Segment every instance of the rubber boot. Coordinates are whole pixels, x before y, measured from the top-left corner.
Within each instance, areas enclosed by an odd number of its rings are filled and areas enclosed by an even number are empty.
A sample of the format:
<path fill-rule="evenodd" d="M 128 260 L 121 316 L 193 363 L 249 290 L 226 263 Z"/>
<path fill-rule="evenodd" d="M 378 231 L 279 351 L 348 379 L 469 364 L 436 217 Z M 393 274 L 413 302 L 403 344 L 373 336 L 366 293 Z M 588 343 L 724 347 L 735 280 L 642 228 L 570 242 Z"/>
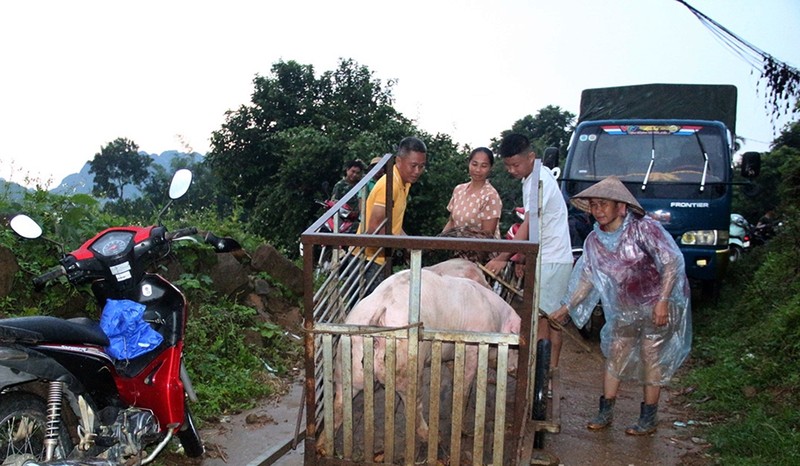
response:
<path fill-rule="evenodd" d="M 652 434 L 657 430 L 657 422 L 658 424 L 657 415 L 658 405 L 656 404 L 649 405 L 642 402 L 640 410 L 640 416 L 637 423 L 625 430 L 626 434 L 638 436 Z"/>
<path fill-rule="evenodd" d="M 607 399 L 601 395 L 599 403 L 599 412 L 587 425 L 588 430 L 599 430 L 608 427 L 611 423 L 613 419 L 613 410 L 616 400 L 615 398 Z"/>

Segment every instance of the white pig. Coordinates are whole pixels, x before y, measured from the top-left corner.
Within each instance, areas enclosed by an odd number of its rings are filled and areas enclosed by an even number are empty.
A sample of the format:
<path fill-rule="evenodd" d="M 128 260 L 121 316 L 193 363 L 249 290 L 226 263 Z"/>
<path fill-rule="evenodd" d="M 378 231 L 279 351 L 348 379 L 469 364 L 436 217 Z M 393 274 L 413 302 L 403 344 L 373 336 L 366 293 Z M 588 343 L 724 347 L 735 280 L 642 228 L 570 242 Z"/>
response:
<path fill-rule="evenodd" d="M 427 330 L 459 330 L 483 332 L 519 333 L 520 319 L 512 307 L 496 294 L 490 290 L 479 268 L 471 262 L 461 259 L 455 259 L 421 270 L 420 319 Z M 355 306 L 345 320 L 345 324 L 393 327 L 408 326 L 410 271 L 404 271 L 393 275 L 380 284 L 374 291 Z M 421 342 L 419 352 L 418 375 L 408 374 L 407 340 L 399 339 L 396 346 L 395 387 L 404 404 L 416 402 L 417 419 L 416 432 L 420 439 L 427 442 L 428 424 L 423 416 L 422 399 L 410 400 L 407 395 L 410 385 L 420 378 L 425 365 L 430 363 L 430 342 Z M 352 336 L 352 373 L 353 397 L 364 389 L 363 357 L 363 337 Z M 341 354 L 338 350 L 334 372 L 335 393 L 334 402 L 334 433 L 342 423 L 343 393 L 341 379 Z M 374 348 L 375 378 L 385 384 L 387 374 L 384 362 L 385 348 L 385 339 L 376 337 Z M 477 371 L 477 346 L 468 344 L 465 360 L 465 386 L 469 387 Z M 454 344 L 445 344 L 442 353 L 443 361 L 451 360 L 454 355 Z M 509 361 L 509 373 L 516 369 L 516 351 L 511 351 Z M 325 437 L 321 435 L 317 443 L 318 448 L 324 447 Z"/>
<path fill-rule="evenodd" d="M 486 280 L 485 275 L 475 263 L 463 258 L 456 258 L 441 262 L 431 266 L 425 267 L 425 270 L 429 270 L 443 276 L 448 276 L 466 278 L 474 281 L 489 289 L 490 287 Z"/>

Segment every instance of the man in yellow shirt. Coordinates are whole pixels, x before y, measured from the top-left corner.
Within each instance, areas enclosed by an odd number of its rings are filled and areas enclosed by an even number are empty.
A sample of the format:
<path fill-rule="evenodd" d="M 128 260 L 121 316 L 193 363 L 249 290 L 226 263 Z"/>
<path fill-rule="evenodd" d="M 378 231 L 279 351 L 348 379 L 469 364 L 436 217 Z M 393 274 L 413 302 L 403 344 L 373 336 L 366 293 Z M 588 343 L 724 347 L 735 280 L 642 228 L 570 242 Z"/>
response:
<path fill-rule="evenodd" d="M 392 235 L 405 235 L 403 228 L 403 221 L 407 203 L 408 192 L 412 184 L 418 180 L 424 171 L 427 159 L 427 148 L 423 141 L 415 137 L 406 137 L 400 142 L 396 156 L 393 175 Z M 385 228 L 382 224 L 386 218 L 386 194 L 387 174 L 379 179 L 367 198 L 365 209 L 365 222 L 359 228 L 358 234 L 385 234 Z M 366 275 L 368 281 L 377 273 L 381 265 L 385 263 L 385 258 L 380 254 L 371 265 L 367 266 Z M 371 258 L 376 252 L 375 248 L 366 248 L 365 255 L 366 259 Z M 368 290 L 367 295 L 381 281 L 383 277 L 378 277 Z"/>

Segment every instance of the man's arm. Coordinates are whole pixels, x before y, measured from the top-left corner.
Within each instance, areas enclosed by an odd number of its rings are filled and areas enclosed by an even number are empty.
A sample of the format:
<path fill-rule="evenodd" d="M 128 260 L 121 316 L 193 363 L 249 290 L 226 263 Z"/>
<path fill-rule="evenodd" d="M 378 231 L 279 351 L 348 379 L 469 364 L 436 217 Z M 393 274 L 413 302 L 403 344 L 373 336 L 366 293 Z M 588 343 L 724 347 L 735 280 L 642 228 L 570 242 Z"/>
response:
<path fill-rule="evenodd" d="M 529 212 L 526 211 L 524 219 L 520 227 L 515 235 L 514 240 L 528 240 L 529 236 Z"/>
<path fill-rule="evenodd" d="M 379 205 L 373 205 L 370 216 L 368 222 L 366 233 L 370 234 L 377 233 L 384 233 L 385 229 L 385 225 L 381 226 L 384 221 L 386 218 L 386 210 L 385 206 Z M 381 227 L 379 232 L 378 230 L 379 226 Z"/>
<path fill-rule="evenodd" d="M 514 253 L 508 252 L 502 252 L 486 264 L 486 268 L 493 273 L 498 273 L 505 265 Z M 514 240 L 528 240 L 529 222 L 529 214 L 526 213 L 523 221 L 514 237 Z"/>

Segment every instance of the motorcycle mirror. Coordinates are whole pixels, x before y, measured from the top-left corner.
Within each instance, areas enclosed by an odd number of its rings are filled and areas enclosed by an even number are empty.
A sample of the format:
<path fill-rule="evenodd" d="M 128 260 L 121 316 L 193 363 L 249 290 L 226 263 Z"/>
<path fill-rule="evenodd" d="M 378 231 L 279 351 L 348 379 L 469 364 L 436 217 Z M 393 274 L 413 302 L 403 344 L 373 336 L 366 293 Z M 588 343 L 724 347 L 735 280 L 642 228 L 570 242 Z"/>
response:
<path fill-rule="evenodd" d="M 751 179 L 755 178 L 760 174 L 760 170 L 761 160 L 760 153 L 756 152 L 746 152 L 742 155 L 741 166 L 741 174 L 744 178 Z"/>
<path fill-rule="evenodd" d="M 33 239 L 40 237 L 42 234 L 42 229 L 35 221 L 28 216 L 23 214 L 19 214 L 12 218 L 10 222 L 10 226 L 16 233 L 24 238 Z"/>
<path fill-rule="evenodd" d="M 551 169 L 556 168 L 559 164 L 559 149 L 556 147 L 547 147 L 544 152 L 543 157 L 543 164 L 547 167 Z"/>
<path fill-rule="evenodd" d="M 180 198 L 187 192 L 192 180 L 193 175 L 191 171 L 187 169 L 178 169 L 173 176 L 169 191 L 169 197 L 174 200 Z"/>

